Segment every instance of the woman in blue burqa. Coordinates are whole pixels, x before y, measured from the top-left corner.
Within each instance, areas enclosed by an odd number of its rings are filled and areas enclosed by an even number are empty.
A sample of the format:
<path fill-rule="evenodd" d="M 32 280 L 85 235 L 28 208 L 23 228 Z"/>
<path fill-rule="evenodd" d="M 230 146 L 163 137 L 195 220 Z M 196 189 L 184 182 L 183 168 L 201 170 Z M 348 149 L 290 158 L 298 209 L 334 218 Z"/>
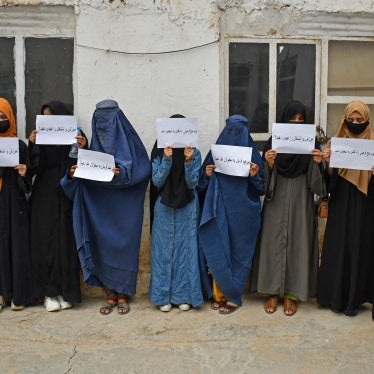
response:
<path fill-rule="evenodd" d="M 261 219 L 261 207 L 260 196 L 264 194 L 264 182 L 263 165 L 261 156 L 249 132 L 247 119 L 240 115 L 232 115 L 226 121 L 226 125 L 217 140 L 216 144 L 248 147 L 252 147 L 252 160 L 247 177 L 232 176 L 214 172 L 215 166 L 211 151 L 207 155 L 200 172 L 199 188 L 205 195 L 202 207 L 202 212 L 198 234 L 202 253 L 205 258 L 207 271 L 202 271 L 202 280 L 207 296 L 213 298 L 211 308 L 222 314 L 230 314 L 242 305 L 242 296 L 251 267 L 254 250 Z M 213 284 L 207 281 L 207 272 L 214 279 Z"/>
<path fill-rule="evenodd" d="M 114 177 L 111 182 L 100 182 L 83 179 L 74 178 L 75 165 L 71 167 L 69 174 L 62 179 L 61 184 L 66 194 L 73 202 L 73 220 L 76 242 L 85 282 L 92 286 L 103 286 L 108 300 L 100 309 L 100 314 L 107 315 L 118 305 L 118 314 L 126 314 L 130 309 L 128 301 L 129 295 L 135 294 L 137 277 L 145 194 L 151 172 L 150 162 L 145 147 L 135 130 L 119 107 L 117 102 L 113 100 L 105 100 L 98 103 L 92 119 L 92 138 L 90 150 L 97 151 L 113 155 L 115 159 Z"/>

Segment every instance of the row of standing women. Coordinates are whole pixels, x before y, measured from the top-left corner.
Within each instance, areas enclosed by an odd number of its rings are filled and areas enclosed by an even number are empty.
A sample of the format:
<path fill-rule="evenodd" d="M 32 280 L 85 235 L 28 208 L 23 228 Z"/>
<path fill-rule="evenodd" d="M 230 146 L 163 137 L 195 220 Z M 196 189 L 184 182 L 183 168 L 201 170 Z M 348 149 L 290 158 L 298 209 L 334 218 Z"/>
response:
<path fill-rule="evenodd" d="M 74 177 L 77 160 L 69 156 L 71 146 L 43 146 L 35 144 L 35 131 L 30 135 L 28 149 L 20 140 L 20 164 L 13 168 L 0 168 L 1 239 L 0 246 L 0 308 L 10 299 L 12 309 L 17 310 L 37 300 L 43 300 L 47 311 L 65 310 L 81 300 L 79 273 L 81 268 L 86 284 L 104 287 L 107 299 L 99 312 L 107 316 L 116 306 L 120 315 L 130 311 L 129 296 L 135 294 L 145 191 L 151 175 L 151 213 L 152 219 L 150 300 L 165 313 L 176 304 L 182 311 L 202 305 L 205 297 L 212 299 L 211 308 L 222 314 L 230 314 L 242 305 L 242 297 L 250 271 L 250 289 L 266 296 L 265 312 L 274 313 L 283 298 L 284 313 L 289 317 L 297 311 L 297 302 L 316 296 L 320 304 L 347 315 L 356 315 L 360 305 L 367 302 L 372 303 L 374 296 L 374 236 L 370 230 L 374 213 L 374 183 L 371 171 L 329 168 L 330 144 L 323 153 L 317 142 L 311 155 L 276 154 L 268 140 L 261 157 L 249 133 L 247 120 L 239 115 L 228 117 L 225 127 L 217 140 L 217 144 L 253 147 L 249 177 L 237 177 L 215 172 L 215 165 L 210 151 L 201 167 L 201 155 L 197 148 L 153 148 L 150 163 L 145 149 L 139 137 L 115 101 L 105 100 L 97 104 L 93 117 L 90 149 L 115 155 L 114 177 L 111 182 L 97 182 Z M 336 137 L 374 139 L 374 135 L 369 124 L 370 110 L 363 102 L 353 102 L 347 106 Z M 314 195 L 325 196 L 330 195 L 328 218 L 320 268 L 318 262 L 317 224 Z M 16 136 L 14 119 L 9 102 L 0 99 L 0 136 Z M 282 121 L 306 123 L 305 105 L 293 100 L 284 110 Z M 71 114 L 62 103 L 55 101 L 42 106 L 42 114 Z M 77 138 L 78 147 L 88 147 L 87 137 L 82 133 Z M 28 206 L 26 194 L 32 191 Z M 263 194 L 264 200 L 262 211 L 260 198 Z"/>

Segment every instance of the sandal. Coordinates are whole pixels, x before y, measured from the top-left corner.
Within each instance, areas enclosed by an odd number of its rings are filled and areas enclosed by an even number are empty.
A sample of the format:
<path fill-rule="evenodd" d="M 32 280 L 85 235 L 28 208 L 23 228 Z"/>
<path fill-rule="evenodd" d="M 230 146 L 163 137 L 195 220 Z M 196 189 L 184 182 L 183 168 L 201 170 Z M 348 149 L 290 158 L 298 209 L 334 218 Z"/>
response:
<path fill-rule="evenodd" d="M 222 300 L 218 302 L 213 300 L 211 303 L 210 308 L 213 310 L 217 310 L 224 306 L 226 304 L 227 300 L 225 299 L 220 299 Z"/>
<path fill-rule="evenodd" d="M 127 314 L 130 310 L 130 305 L 129 305 L 127 296 L 122 295 L 118 295 L 118 314 L 122 315 Z"/>
<path fill-rule="evenodd" d="M 117 306 L 118 302 L 117 298 L 108 297 L 107 300 L 107 302 L 100 307 L 100 314 L 104 315 L 108 315 L 112 312 L 114 307 Z"/>
<path fill-rule="evenodd" d="M 236 311 L 239 307 L 239 306 L 234 305 L 226 303 L 217 311 L 221 314 L 226 314 L 224 315 L 231 314 Z"/>
<path fill-rule="evenodd" d="M 273 313 L 277 310 L 279 302 L 279 297 L 278 295 L 276 296 L 270 296 L 266 301 L 264 305 L 265 312 L 269 314 L 271 314 Z"/>
<path fill-rule="evenodd" d="M 291 316 L 295 314 L 297 310 L 297 306 L 295 302 L 292 300 L 288 298 L 284 298 L 284 314 L 287 316 Z"/>

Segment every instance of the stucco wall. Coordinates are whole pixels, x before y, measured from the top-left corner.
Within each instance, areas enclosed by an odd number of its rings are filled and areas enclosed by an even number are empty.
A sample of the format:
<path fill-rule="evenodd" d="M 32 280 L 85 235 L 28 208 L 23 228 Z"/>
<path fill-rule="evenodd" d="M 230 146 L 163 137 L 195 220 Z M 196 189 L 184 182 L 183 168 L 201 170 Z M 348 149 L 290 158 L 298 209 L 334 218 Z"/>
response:
<path fill-rule="evenodd" d="M 204 156 L 224 125 L 226 84 L 224 45 L 224 38 L 265 37 L 285 37 L 364 36 L 374 36 L 374 1 L 364 0 L 333 0 L 319 1 L 297 0 L 291 1 L 215 0 L 84 0 L 6 1 L 0 0 L 0 6 L 19 6 L 13 9 L 24 9 L 23 17 L 27 17 L 29 6 L 36 7 L 37 13 L 50 11 L 49 5 L 70 7 L 63 18 L 74 17 L 76 46 L 74 80 L 75 110 L 81 125 L 90 135 L 90 122 L 95 103 L 105 98 L 115 98 L 140 135 L 149 152 L 155 140 L 155 118 L 178 113 L 199 118 L 199 136 L 200 148 Z M 139 271 L 138 294 L 147 293 L 150 270 L 149 259 L 149 210 L 147 197 L 146 202 Z M 53 31 L 55 35 L 64 35 L 64 26 Z M 85 294 L 93 294 L 98 291 L 85 287 Z M 5 19 L 0 17 L 0 32 Z"/>

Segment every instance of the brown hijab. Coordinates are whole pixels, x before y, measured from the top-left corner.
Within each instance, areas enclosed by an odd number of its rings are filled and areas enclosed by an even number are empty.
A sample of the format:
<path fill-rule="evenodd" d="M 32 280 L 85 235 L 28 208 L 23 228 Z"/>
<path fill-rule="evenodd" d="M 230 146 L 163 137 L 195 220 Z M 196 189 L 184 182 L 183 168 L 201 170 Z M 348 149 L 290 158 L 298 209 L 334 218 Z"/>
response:
<path fill-rule="evenodd" d="M 374 140 L 374 133 L 371 128 L 370 119 L 370 110 L 368 106 L 364 103 L 360 101 L 353 101 L 346 106 L 341 122 L 335 137 L 350 138 L 361 139 Z M 372 172 L 365 170 L 343 169 L 339 169 L 338 174 L 343 178 L 355 185 L 360 191 L 367 195 L 368 189 L 369 184 Z M 359 112 L 363 117 L 365 122 L 369 120 L 369 124 L 362 133 L 358 134 L 354 134 L 349 131 L 344 121 L 351 116 L 353 112 Z M 327 147 L 328 149 L 331 148 L 331 141 L 329 141 Z"/>

